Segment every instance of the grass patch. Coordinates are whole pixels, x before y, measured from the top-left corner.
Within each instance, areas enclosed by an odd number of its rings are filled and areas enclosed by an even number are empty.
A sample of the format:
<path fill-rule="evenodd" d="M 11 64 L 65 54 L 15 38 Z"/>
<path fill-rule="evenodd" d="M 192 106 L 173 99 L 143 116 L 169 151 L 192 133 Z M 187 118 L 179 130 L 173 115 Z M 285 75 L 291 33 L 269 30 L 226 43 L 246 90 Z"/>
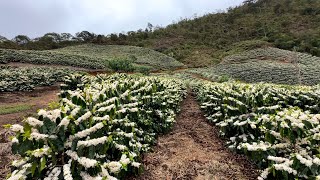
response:
<path fill-rule="evenodd" d="M 20 112 L 24 111 L 29 110 L 32 108 L 32 105 L 24 104 L 16 104 L 14 105 L 4 105 L 0 106 L 0 115 L 9 114 Z"/>

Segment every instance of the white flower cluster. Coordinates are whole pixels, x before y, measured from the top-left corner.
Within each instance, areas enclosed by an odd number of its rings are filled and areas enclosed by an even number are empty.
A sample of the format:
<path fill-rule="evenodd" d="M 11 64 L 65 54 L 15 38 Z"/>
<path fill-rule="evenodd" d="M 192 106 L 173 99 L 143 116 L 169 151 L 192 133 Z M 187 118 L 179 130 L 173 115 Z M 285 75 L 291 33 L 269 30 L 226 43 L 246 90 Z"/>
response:
<path fill-rule="evenodd" d="M 96 121 L 106 121 L 110 120 L 110 116 L 108 115 L 106 115 L 102 117 L 93 117 L 93 120 Z"/>
<path fill-rule="evenodd" d="M 40 126 L 40 127 L 43 126 L 43 122 L 37 119 L 32 117 L 29 117 L 24 121 L 33 127 Z"/>
<path fill-rule="evenodd" d="M 71 171 L 70 167 L 71 169 L 71 164 L 69 163 L 64 165 L 63 166 L 63 171 L 64 179 L 67 180 L 73 180 L 72 173 L 71 175 Z"/>
<path fill-rule="evenodd" d="M 98 123 L 92 127 L 88 129 L 86 129 L 75 134 L 74 137 L 81 138 L 82 138 L 86 137 L 92 133 L 93 133 L 100 129 L 104 127 L 104 125 L 101 121 L 101 123 Z M 73 138 L 73 136 L 70 136 L 70 142 Z"/>
<path fill-rule="evenodd" d="M 104 144 L 108 139 L 108 137 L 104 136 L 106 137 L 104 137 L 93 139 L 88 140 L 84 141 L 78 141 L 77 147 L 83 146 L 88 147 L 93 146 L 97 146 L 99 144 Z"/>
<path fill-rule="evenodd" d="M 107 162 L 106 167 L 108 167 L 111 173 L 116 173 L 120 171 L 122 166 L 123 165 L 119 162 L 117 161 L 113 161 L 108 163 Z"/>
<path fill-rule="evenodd" d="M 81 109 L 79 108 L 81 107 L 77 107 L 73 109 L 70 114 L 72 117 L 75 117 Z"/>
<path fill-rule="evenodd" d="M 25 164 L 20 168 L 22 169 L 13 171 L 11 175 L 8 179 L 9 180 L 23 180 L 27 179 L 27 169 L 31 168 L 32 165 L 29 163 Z"/>
<path fill-rule="evenodd" d="M 42 147 L 44 148 L 34 150 L 33 149 L 32 154 L 34 157 L 39 157 L 37 158 L 42 157 L 45 155 L 49 155 L 50 152 L 51 154 L 51 149 L 48 147 Z"/>
<path fill-rule="evenodd" d="M 313 163 L 313 162 L 312 158 L 308 157 L 308 158 L 309 159 L 305 158 L 299 154 L 296 154 L 296 158 L 303 164 L 308 167 L 311 167 Z"/>
<path fill-rule="evenodd" d="M 56 122 L 56 119 L 61 117 L 61 111 L 60 109 L 56 109 L 51 111 L 46 111 L 42 109 L 41 108 L 38 112 L 38 115 L 41 116 L 45 117 L 49 119 L 54 122 Z"/>
<path fill-rule="evenodd" d="M 116 105 L 112 104 L 111 105 L 99 108 L 97 111 L 100 112 L 108 112 L 115 108 L 115 106 Z"/>
<path fill-rule="evenodd" d="M 15 137 L 13 137 L 11 141 L 13 143 L 19 143 L 19 140 Z"/>
<path fill-rule="evenodd" d="M 29 159 L 30 158 L 23 158 L 25 159 L 15 160 L 12 162 L 12 166 L 17 167 L 19 167 L 25 164 L 26 164 Z"/>
<path fill-rule="evenodd" d="M 55 167 L 49 174 L 48 176 L 43 179 L 45 180 L 59 180 L 59 176 L 61 173 L 61 167 Z"/>
<path fill-rule="evenodd" d="M 271 144 L 267 142 L 260 141 L 259 143 L 255 142 L 254 142 L 251 144 L 247 143 L 243 143 L 239 145 L 239 147 L 244 148 L 245 148 L 249 151 L 259 151 L 259 150 L 263 151 L 267 151 L 269 147 L 270 149 L 271 145 Z"/>
<path fill-rule="evenodd" d="M 68 126 L 70 122 L 70 121 L 68 117 L 64 117 L 58 125 L 58 127 L 64 126 L 64 127 L 66 130 Z"/>
<path fill-rule="evenodd" d="M 69 157 L 75 161 L 76 161 L 84 167 L 87 168 L 85 169 L 91 168 L 97 165 L 98 163 L 99 162 L 93 159 L 91 159 L 84 157 L 79 157 L 76 152 L 74 152 L 70 150 L 69 150 L 67 151 L 66 152 L 66 153 Z"/>
<path fill-rule="evenodd" d="M 141 164 L 142 163 L 135 162 L 130 163 L 133 164 L 131 165 L 137 168 L 139 168 Z"/>
<path fill-rule="evenodd" d="M 262 171 L 262 172 L 258 178 L 258 180 L 262 180 L 267 179 L 268 176 L 270 172 L 271 168 L 266 168 L 266 169 Z"/>
<path fill-rule="evenodd" d="M 115 97 L 113 97 L 101 103 L 96 104 L 94 107 L 94 109 L 96 109 L 100 107 L 102 107 L 106 105 L 108 105 L 112 103 L 116 103 L 114 102 L 119 98 Z"/>
<path fill-rule="evenodd" d="M 13 132 L 17 132 L 24 133 L 24 129 L 23 126 L 22 126 L 18 124 L 15 124 L 10 127 L 10 128 Z"/>
<path fill-rule="evenodd" d="M 287 164 L 285 163 L 281 163 L 283 164 L 275 164 L 273 165 L 276 170 L 281 171 L 285 171 L 289 173 L 290 174 L 296 175 L 297 173 L 297 171 L 292 168 Z"/>
<path fill-rule="evenodd" d="M 50 136 L 46 134 L 41 134 L 37 132 L 32 132 L 30 135 L 30 139 L 29 137 L 30 140 L 34 139 L 38 141 L 41 140 L 45 140 Z"/>
<path fill-rule="evenodd" d="M 127 149 L 128 148 L 124 145 L 119 144 L 115 143 L 114 143 L 116 148 L 121 151 L 123 151 Z"/>
<path fill-rule="evenodd" d="M 84 121 L 88 119 L 92 116 L 92 113 L 89 111 L 87 112 L 76 120 L 77 121 L 74 121 L 76 125 L 78 125 L 83 121 Z"/>
<path fill-rule="evenodd" d="M 88 173 L 82 171 L 80 174 L 80 177 L 81 175 L 82 179 L 87 180 L 103 180 L 103 177 L 99 176 L 95 177 L 90 176 Z"/>

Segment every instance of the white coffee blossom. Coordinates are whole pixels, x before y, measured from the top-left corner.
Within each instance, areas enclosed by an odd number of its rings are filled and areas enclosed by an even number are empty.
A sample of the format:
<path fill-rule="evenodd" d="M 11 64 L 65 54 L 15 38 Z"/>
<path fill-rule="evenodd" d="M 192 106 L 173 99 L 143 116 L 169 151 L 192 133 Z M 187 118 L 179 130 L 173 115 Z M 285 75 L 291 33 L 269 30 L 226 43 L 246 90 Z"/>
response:
<path fill-rule="evenodd" d="M 70 167 L 71 169 L 71 164 L 67 164 L 63 165 L 63 171 L 64 179 L 67 180 L 73 180 L 72 173 L 71 175 L 71 171 Z"/>
<path fill-rule="evenodd" d="M 111 161 L 113 162 L 109 162 L 107 165 L 108 169 L 109 167 L 110 172 L 115 173 L 119 172 L 120 171 L 122 166 L 121 163 L 120 163 L 116 161 Z"/>
<path fill-rule="evenodd" d="M 39 126 L 41 126 L 39 127 L 43 126 L 43 122 L 37 119 L 32 117 L 28 117 L 25 121 L 26 122 L 30 125 L 34 127 Z"/>
<path fill-rule="evenodd" d="M 81 122 L 86 120 L 90 118 L 92 114 L 89 110 L 88 112 L 83 115 L 76 120 L 75 123 L 77 125 L 79 125 Z"/>
<path fill-rule="evenodd" d="M 11 141 L 13 143 L 19 143 L 19 140 L 15 137 L 13 137 Z"/>
<path fill-rule="evenodd" d="M 24 133 L 24 127 L 18 124 L 15 124 L 10 127 L 10 128 L 13 132 L 17 132 Z"/>
<path fill-rule="evenodd" d="M 133 162 L 131 163 L 133 167 L 139 168 L 141 164 L 142 163 L 135 162 Z"/>
<path fill-rule="evenodd" d="M 128 156 L 124 154 L 123 153 L 120 159 L 120 163 L 124 165 L 126 165 L 130 163 L 130 159 L 126 157 Z"/>

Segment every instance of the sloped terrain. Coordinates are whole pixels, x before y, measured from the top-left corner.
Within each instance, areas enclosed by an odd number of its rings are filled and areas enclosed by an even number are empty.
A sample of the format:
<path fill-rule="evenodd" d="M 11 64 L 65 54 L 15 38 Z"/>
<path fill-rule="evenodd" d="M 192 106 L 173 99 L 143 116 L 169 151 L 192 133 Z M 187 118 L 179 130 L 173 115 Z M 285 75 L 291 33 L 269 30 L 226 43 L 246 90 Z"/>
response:
<path fill-rule="evenodd" d="M 196 73 L 215 80 L 219 76 L 226 75 L 235 79 L 251 83 L 258 82 L 265 82 L 283 84 L 295 84 L 314 85 L 320 83 L 320 58 L 307 54 L 278 49 L 268 47 L 270 48 L 262 48 L 248 51 L 238 54 L 229 56 L 223 59 L 221 63 L 214 67 L 198 69 L 188 70 L 191 72 Z"/>
<path fill-rule="evenodd" d="M 52 50 L 39 51 L 31 50 L 18 50 L 0 49 L 0 63 L 18 62 L 38 64 L 59 65 L 71 66 L 78 67 L 96 69 L 108 69 L 108 61 L 116 59 L 130 59 L 137 66 L 145 66 L 154 70 L 165 69 L 175 69 L 180 68 L 184 66 L 183 64 L 168 56 L 150 49 L 143 48 L 131 46 L 102 45 L 86 44 L 84 45 L 76 46 L 72 46 L 60 49 Z"/>

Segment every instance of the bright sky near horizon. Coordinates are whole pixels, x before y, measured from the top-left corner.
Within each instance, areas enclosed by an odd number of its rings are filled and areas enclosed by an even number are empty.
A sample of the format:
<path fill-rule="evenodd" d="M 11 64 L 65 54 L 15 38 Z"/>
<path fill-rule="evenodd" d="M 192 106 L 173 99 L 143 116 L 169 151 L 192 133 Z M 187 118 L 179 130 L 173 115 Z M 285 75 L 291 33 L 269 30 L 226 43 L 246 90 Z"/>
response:
<path fill-rule="evenodd" d="M 10 39 L 19 34 L 26 35 L 32 38 L 38 37 L 50 32 L 58 32 L 56 33 L 68 32 L 74 34 L 79 31 L 86 30 L 99 34 L 119 33 L 146 28 L 148 22 L 154 25 L 166 26 L 174 21 L 178 21 L 182 17 L 192 17 L 194 14 L 201 15 L 227 9 L 229 7 L 233 7 L 241 4 L 244 0 L 0 0 L 0 35 L 4 36 Z"/>

